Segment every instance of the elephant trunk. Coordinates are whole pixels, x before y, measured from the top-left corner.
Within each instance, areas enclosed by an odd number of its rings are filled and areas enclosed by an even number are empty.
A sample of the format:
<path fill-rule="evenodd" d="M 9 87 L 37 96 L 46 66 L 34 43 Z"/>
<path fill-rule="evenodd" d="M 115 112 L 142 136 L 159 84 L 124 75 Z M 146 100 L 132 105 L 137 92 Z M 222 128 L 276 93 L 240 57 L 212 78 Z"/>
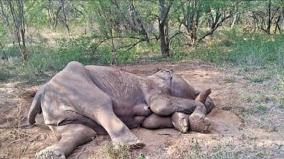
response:
<path fill-rule="evenodd" d="M 43 88 L 41 88 L 41 89 L 37 91 L 36 95 L 35 95 L 29 111 L 28 116 L 28 121 L 30 125 L 33 125 L 36 121 L 35 122 L 36 115 L 42 112 L 41 107 L 41 98 L 43 90 Z"/>
<path fill-rule="evenodd" d="M 200 101 L 201 103 L 205 104 L 207 98 L 211 93 L 211 89 L 210 88 L 202 92 L 197 96 L 196 100 Z"/>

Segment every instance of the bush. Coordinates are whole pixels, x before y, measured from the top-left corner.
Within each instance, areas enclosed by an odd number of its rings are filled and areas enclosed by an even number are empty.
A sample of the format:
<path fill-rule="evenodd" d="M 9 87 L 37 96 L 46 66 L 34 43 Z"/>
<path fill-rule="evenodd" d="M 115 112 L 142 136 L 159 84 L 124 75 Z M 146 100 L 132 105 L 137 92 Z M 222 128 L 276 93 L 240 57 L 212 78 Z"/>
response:
<path fill-rule="evenodd" d="M 62 40 L 58 41 L 58 48 L 50 48 L 37 46 L 30 48 L 31 52 L 30 52 L 28 60 L 24 62 L 23 66 L 21 68 L 21 73 L 24 77 L 30 81 L 37 81 L 39 77 L 41 77 L 45 75 L 49 76 L 53 73 L 63 69 L 66 64 L 71 61 L 77 61 L 82 63 L 86 65 L 89 64 L 101 64 L 105 65 L 112 64 L 122 64 L 134 62 L 137 57 L 136 52 L 124 51 L 120 50 L 115 53 L 112 53 L 111 48 L 107 45 L 97 48 L 99 49 L 94 50 L 88 46 L 90 45 L 91 38 L 87 37 L 79 37 L 79 38 L 68 40 Z"/>

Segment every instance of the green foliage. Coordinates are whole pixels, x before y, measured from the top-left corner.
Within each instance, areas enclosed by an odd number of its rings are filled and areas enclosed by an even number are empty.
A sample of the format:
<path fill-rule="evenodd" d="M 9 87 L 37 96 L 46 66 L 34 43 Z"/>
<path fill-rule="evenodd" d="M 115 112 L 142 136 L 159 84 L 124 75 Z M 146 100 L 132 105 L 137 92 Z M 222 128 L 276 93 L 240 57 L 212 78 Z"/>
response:
<path fill-rule="evenodd" d="M 256 32 L 245 32 L 241 29 L 248 26 L 252 27 L 258 22 L 253 22 L 248 15 L 251 11 L 264 12 L 263 16 L 267 19 L 267 3 L 262 3 L 254 1 L 226 1 L 222 0 L 188 1 L 174 1 L 169 11 L 168 18 L 168 35 L 170 47 L 170 58 L 164 58 L 159 55 L 160 49 L 160 33 L 158 24 L 161 19 L 160 4 L 158 1 L 114 1 L 107 0 L 89 1 L 65 1 L 63 11 L 62 1 L 51 1 L 40 0 L 36 1 L 24 1 L 25 18 L 26 26 L 26 42 L 28 55 L 28 60 L 18 65 L 23 71 L 19 71 L 24 76 L 35 79 L 39 76 L 60 70 L 70 61 L 75 60 L 87 64 L 102 64 L 100 65 L 135 63 L 138 59 L 152 61 L 199 59 L 221 65 L 235 65 L 244 67 L 264 67 L 272 65 L 283 69 L 284 63 L 284 42 L 284 38 L 283 34 L 270 35 L 262 34 L 256 27 Z M 6 22 L 4 14 L 8 15 L 6 20 L 11 21 L 11 15 L 9 15 L 9 6 L 7 1 L 1 1 L 4 6 L 0 8 L 3 12 L 0 16 L 4 18 L 0 25 L 0 58 L 7 60 L 14 58 L 19 58 L 20 52 L 16 45 L 13 30 L 10 23 Z M 230 14 L 236 15 L 237 19 L 235 26 L 231 28 L 232 21 L 232 17 L 225 22 L 220 24 L 220 29 L 201 41 L 194 41 L 192 35 L 195 26 L 197 38 L 209 32 L 213 20 Z M 269 75 L 251 75 L 246 78 L 255 83 L 260 83 L 270 78 Z M 65 28 L 67 24 L 71 29 L 68 35 L 58 34 L 55 27 L 60 26 Z M 283 1 L 279 0 L 272 0 L 272 5 L 276 11 L 275 7 L 283 7 Z M 9 73 L 2 73 L 2 77 L 5 76 L 9 77 Z M 51 35 L 43 34 L 46 29 Z M 170 1 L 165 1 L 165 5 L 170 5 Z M 198 21 L 198 26 L 192 24 Z M 184 25 L 186 20 L 188 26 Z M 50 44 L 45 41 L 52 41 Z M 190 19 L 193 15 L 194 19 Z"/>
<path fill-rule="evenodd" d="M 4 81 L 8 80 L 11 76 L 9 72 L 7 72 L 9 71 L 5 69 L 1 69 L 0 72 L 0 81 Z"/>
<path fill-rule="evenodd" d="M 35 1 L 26 1 L 25 4 L 26 18 L 27 22 L 35 27 L 40 28 L 44 27 L 44 26 L 48 25 L 48 11 L 46 7 L 45 6 L 47 5 L 47 1 L 43 0 L 39 0 Z"/>
<path fill-rule="evenodd" d="M 73 61 L 78 61 L 84 64 L 89 64 L 91 60 L 90 55 L 89 55 L 84 52 L 86 47 L 82 47 L 83 43 L 83 41 L 79 40 L 77 41 L 72 41 L 65 43 L 60 42 L 61 47 L 58 49 L 52 50 L 54 49 L 39 47 L 33 48 L 32 52 L 31 52 L 29 57 L 22 67 L 23 71 L 23 75 L 30 80 L 34 80 L 39 76 L 45 75 L 49 75 L 48 73 L 61 70 L 68 62 Z"/>
<path fill-rule="evenodd" d="M 116 52 L 112 52 L 111 47 L 104 46 L 94 50 L 90 47 L 90 43 L 91 39 L 90 37 L 83 36 L 81 37 L 68 40 L 62 40 L 58 41 L 59 48 L 54 48 L 42 47 L 38 46 L 30 48 L 30 55 L 28 59 L 20 68 L 21 76 L 26 79 L 30 81 L 38 81 L 38 77 L 43 77 L 49 76 L 58 71 L 64 68 L 67 63 L 71 61 L 78 61 L 86 65 L 89 64 L 119 64 L 132 63 L 138 56 L 134 53 L 129 52 L 131 51 L 126 51 L 120 50 Z"/>
<path fill-rule="evenodd" d="M 138 57 L 138 55 L 133 51 L 118 50 L 115 52 L 113 52 L 111 47 L 105 46 L 101 47 L 100 46 L 97 50 L 93 51 L 94 53 L 93 52 L 94 63 L 99 64 L 122 64 L 131 63 L 135 62 L 135 61 Z"/>

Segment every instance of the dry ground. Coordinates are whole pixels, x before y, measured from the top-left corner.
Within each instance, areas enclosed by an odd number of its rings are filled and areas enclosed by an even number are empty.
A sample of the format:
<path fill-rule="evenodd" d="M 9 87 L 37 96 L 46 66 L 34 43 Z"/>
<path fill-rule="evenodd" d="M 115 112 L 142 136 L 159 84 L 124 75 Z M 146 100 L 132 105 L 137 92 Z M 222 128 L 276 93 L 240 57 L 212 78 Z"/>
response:
<path fill-rule="evenodd" d="M 138 74 L 150 74 L 156 71 L 157 68 L 167 68 L 172 69 L 183 76 L 187 81 L 198 89 L 212 88 L 212 96 L 218 108 L 209 115 L 212 120 L 218 121 L 222 134 L 204 134 L 191 132 L 187 134 L 182 134 L 172 129 L 148 130 L 140 128 L 133 131 L 138 137 L 146 143 L 146 147 L 142 149 L 130 151 L 126 148 L 122 148 L 117 152 L 111 149 L 109 136 L 98 136 L 91 142 L 78 148 L 69 158 L 78 158 L 82 159 L 89 158 L 137 158 L 141 159 L 148 158 L 154 159 L 163 158 L 173 159 L 178 158 L 277 158 L 284 158 L 284 108 L 278 102 L 280 91 L 277 87 L 277 76 L 271 76 L 260 69 L 244 70 L 240 68 L 233 68 L 229 67 L 225 69 L 218 68 L 213 65 L 204 63 L 199 61 L 190 61 L 192 62 L 168 63 L 164 62 L 160 63 L 126 66 L 120 66 L 121 69 Z M 31 129 L 21 129 L 17 127 L 25 120 L 26 113 L 31 103 L 31 98 L 28 90 L 36 89 L 36 86 L 32 87 L 18 82 L 10 82 L 8 83 L 0 83 L 0 159 L 16 158 L 32 158 L 36 152 L 55 142 L 55 138 L 51 132 L 42 125 Z M 38 121 L 42 121 L 39 116 Z"/>

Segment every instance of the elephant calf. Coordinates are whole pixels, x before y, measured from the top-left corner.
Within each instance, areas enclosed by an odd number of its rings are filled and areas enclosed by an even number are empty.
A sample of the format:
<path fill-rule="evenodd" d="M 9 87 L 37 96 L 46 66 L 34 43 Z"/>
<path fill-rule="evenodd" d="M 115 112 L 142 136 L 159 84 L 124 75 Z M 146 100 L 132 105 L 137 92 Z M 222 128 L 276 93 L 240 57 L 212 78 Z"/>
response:
<path fill-rule="evenodd" d="M 78 62 L 70 62 L 63 70 L 58 73 L 48 82 L 42 86 L 35 96 L 29 112 L 28 119 L 30 124 L 34 124 L 37 113 L 43 113 L 44 122 L 58 135 L 59 142 L 37 153 L 36 157 L 41 159 L 54 158 L 62 159 L 70 154 L 76 147 L 89 141 L 97 134 L 103 134 L 107 133 L 111 138 L 113 145 L 128 145 L 134 148 L 138 148 L 145 145 L 128 129 L 141 126 L 148 128 L 152 128 L 175 127 L 183 132 L 186 132 L 190 122 L 192 130 L 202 131 L 206 125 L 205 114 L 209 112 L 215 106 L 210 97 L 206 98 L 210 93 L 200 93 L 192 87 L 181 77 L 168 70 L 162 70 L 150 76 L 140 76 L 109 67 L 101 66 L 84 66 Z M 198 96 L 197 100 L 194 99 Z"/>

